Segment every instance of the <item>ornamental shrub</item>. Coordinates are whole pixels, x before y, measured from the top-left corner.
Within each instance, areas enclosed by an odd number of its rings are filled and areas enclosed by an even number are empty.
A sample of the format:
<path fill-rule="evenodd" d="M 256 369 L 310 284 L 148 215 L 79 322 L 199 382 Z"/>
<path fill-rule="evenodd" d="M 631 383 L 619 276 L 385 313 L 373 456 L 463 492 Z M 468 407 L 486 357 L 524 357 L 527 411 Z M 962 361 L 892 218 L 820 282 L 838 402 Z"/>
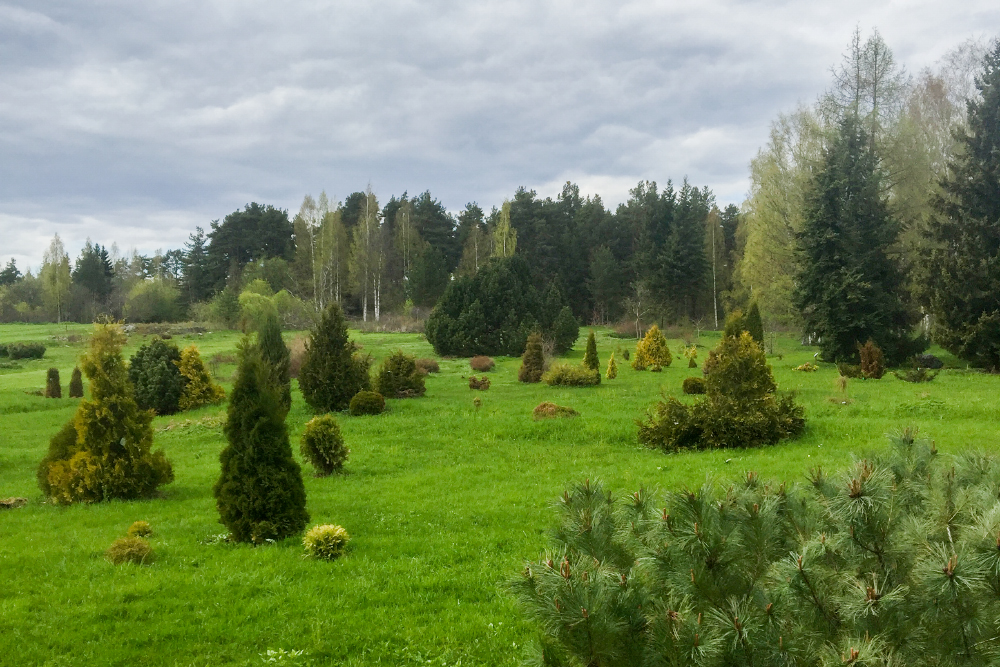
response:
<path fill-rule="evenodd" d="M 618 372 L 617 365 L 614 356 L 614 352 L 611 353 L 607 367 L 605 378 L 609 380 L 616 379 Z"/>
<path fill-rule="evenodd" d="M 144 538 L 152 535 L 153 531 L 150 525 L 147 521 L 140 520 L 133 522 L 126 532 L 129 537 L 137 537 Z"/>
<path fill-rule="evenodd" d="M 697 368 L 699 367 L 695 358 L 689 358 L 688 363 L 688 369 Z"/>
<path fill-rule="evenodd" d="M 130 563 L 141 565 L 151 564 L 156 557 L 149 542 L 141 537 L 130 536 L 115 540 L 105 553 L 106 559 L 115 565 Z"/>
<path fill-rule="evenodd" d="M 837 366 L 840 376 L 847 378 L 863 378 L 860 365 L 843 362 L 839 362 Z"/>
<path fill-rule="evenodd" d="M 126 340 L 121 324 L 114 322 L 97 322 L 88 349 L 82 360 L 82 368 L 90 382 L 90 398 L 80 401 L 72 422 L 53 438 L 39 474 L 40 487 L 44 493 L 58 503 L 95 502 L 112 499 L 133 499 L 151 496 L 159 486 L 173 481 L 172 467 L 161 451 L 151 452 L 153 436 L 151 425 L 153 414 L 137 405 L 121 350 Z"/>
<path fill-rule="evenodd" d="M 181 351 L 180 360 L 178 367 L 181 375 L 185 379 L 184 389 L 178 403 L 180 410 L 191 410 L 207 405 L 214 405 L 223 401 L 225 397 L 224 389 L 215 383 L 206 368 L 196 346 L 192 345 Z"/>
<path fill-rule="evenodd" d="M 350 414 L 355 416 L 368 415 L 378 415 L 385 411 L 385 399 L 381 394 L 373 391 L 361 390 L 350 400 Z"/>
<path fill-rule="evenodd" d="M 750 334 L 754 341 L 761 345 L 764 345 L 764 332 L 762 319 L 756 300 L 751 305 L 749 310 L 745 318 L 744 323 L 746 330 Z"/>
<path fill-rule="evenodd" d="M 315 559 L 328 560 L 334 560 L 343 554 L 350 539 L 349 535 L 345 529 L 338 525 L 327 524 L 314 526 L 304 536 L 303 543 L 307 556 Z"/>
<path fill-rule="evenodd" d="M 75 367 L 72 373 L 69 388 L 69 398 L 82 398 L 84 394 L 84 391 L 82 379 L 82 374 L 79 367 Z"/>
<path fill-rule="evenodd" d="M 470 367 L 477 372 L 488 372 L 493 370 L 495 366 L 495 361 L 490 357 L 483 355 L 478 355 L 470 358 Z"/>
<path fill-rule="evenodd" d="M 416 365 L 419 370 L 425 374 L 436 373 L 440 373 L 440 367 L 437 360 L 430 358 L 421 358 L 416 360 Z"/>
<path fill-rule="evenodd" d="M 861 363 L 860 366 L 861 375 L 866 379 L 881 379 L 884 375 L 886 371 L 884 357 L 881 349 L 871 338 L 863 345 L 858 344 L 858 349 Z"/>
<path fill-rule="evenodd" d="M 911 383 L 920 383 L 933 381 L 941 371 L 930 371 L 926 368 L 920 367 L 921 368 L 907 369 L 898 372 L 894 371 L 893 374 L 899 379 Z"/>
<path fill-rule="evenodd" d="M 532 413 L 533 419 L 537 421 L 542 419 L 563 418 L 575 417 L 579 415 L 577 411 L 569 407 L 561 406 L 551 402 L 543 402 L 534 408 Z"/>
<path fill-rule="evenodd" d="M 672 361 L 672 357 L 667 345 L 666 339 L 657 325 L 653 325 L 646 333 L 643 339 L 637 345 L 635 354 L 631 364 L 635 370 L 643 371 L 652 366 L 668 367 Z"/>
<path fill-rule="evenodd" d="M 522 357 L 522 363 L 518 373 L 518 381 L 526 383 L 536 383 L 540 381 L 544 372 L 544 358 L 542 346 L 542 337 L 538 332 L 532 334 L 528 337 Z"/>
<path fill-rule="evenodd" d="M 152 410 L 159 415 L 169 415 L 179 411 L 179 401 L 184 389 L 185 378 L 181 374 L 179 368 L 180 352 L 175 344 L 158 338 L 140 347 L 130 360 L 128 375 L 135 389 L 135 400 L 141 409 Z"/>
<path fill-rule="evenodd" d="M 268 313 L 263 316 L 257 326 L 256 344 L 260 350 L 262 358 L 269 370 L 269 376 L 281 399 L 281 404 L 286 412 L 290 409 L 291 403 L 290 370 L 290 351 L 283 341 L 280 321 L 276 313 Z"/>
<path fill-rule="evenodd" d="M 399 350 L 383 360 L 375 376 L 374 389 L 383 396 L 394 398 L 405 398 L 422 396 L 425 392 L 424 375 L 418 370 L 414 357 Z"/>
<path fill-rule="evenodd" d="M 592 370 L 600 370 L 600 363 L 597 350 L 595 334 L 592 330 L 589 334 L 583 363 L 584 366 Z"/>
<path fill-rule="evenodd" d="M 338 423 L 331 414 L 313 417 L 306 425 L 302 437 L 300 450 L 304 458 L 312 464 L 316 471 L 316 475 L 320 477 L 329 475 L 342 469 L 350 453 L 350 449 L 346 447 Z"/>
<path fill-rule="evenodd" d="M 592 386 L 600 384 L 601 379 L 601 375 L 599 371 L 586 368 L 581 365 L 561 364 L 554 364 L 550 370 L 543 375 L 542 380 L 551 386 Z"/>
<path fill-rule="evenodd" d="M 484 375 L 481 379 L 474 376 L 469 376 L 469 388 L 473 390 L 489 390 L 491 383 L 489 377 Z"/>
<path fill-rule="evenodd" d="M 939 358 L 932 354 L 919 354 L 914 356 L 913 362 L 914 368 L 926 368 L 934 370 L 943 368 L 943 363 Z"/>
<path fill-rule="evenodd" d="M 11 360 L 28 359 L 39 359 L 43 358 L 46 348 L 44 344 L 36 342 L 18 342 L 6 345 L 6 354 Z"/>
<path fill-rule="evenodd" d="M 706 392 L 706 382 L 704 378 L 698 377 L 687 377 L 682 384 L 683 393 L 688 395 L 705 394 Z"/>
<path fill-rule="evenodd" d="M 724 327 L 723 337 L 738 337 L 747 329 L 746 318 L 741 309 L 736 309 L 727 316 Z"/>
<path fill-rule="evenodd" d="M 239 350 L 239 364 L 227 411 L 227 419 L 223 429 L 228 443 L 220 454 L 221 474 L 213 489 L 221 523 L 227 527 L 234 541 L 258 544 L 271 540 L 278 540 L 301 532 L 310 518 L 306 510 L 306 497 L 299 464 L 294 460 L 285 423 L 286 413 L 279 390 L 273 383 L 270 366 L 263 360 L 259 347 L 244 339 Z"/>
<path fill-rule="evenodd" d="M 343 410 L 348 407 L 353 396 L 362 390 L 367 390 L 371 387 L 369 375 L 370 356 L 359 354 L 357 346 L 348 339 L 346 323 L 339 305 L 333 302 L 324 312 L 319 322 L 311 332 L 299 377 L 299 385 L 306 401 L 317 414 Z"/>
<path fill-rule="evenodd" d="M 43 395 L 47 398 L 61 398 L 62 396 L 61 386 L 59 372 L 57 368 L 50 368 L 47 372 L 46 387 Z"/>

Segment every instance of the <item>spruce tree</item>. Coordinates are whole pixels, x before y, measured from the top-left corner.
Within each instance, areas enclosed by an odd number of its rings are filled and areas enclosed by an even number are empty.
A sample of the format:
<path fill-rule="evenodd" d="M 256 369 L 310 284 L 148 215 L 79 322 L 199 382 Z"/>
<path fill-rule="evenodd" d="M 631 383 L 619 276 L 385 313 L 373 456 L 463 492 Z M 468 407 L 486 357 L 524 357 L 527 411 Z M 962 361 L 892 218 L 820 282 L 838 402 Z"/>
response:
<path fill-rule="evenodd" d="M 245 341 L 241 344 L 239 364 L 228 408 L 224 431 L 228 444 L 220 454 L 221 474 L 213 489 L 222 523 L 229 529 L 235 541 L 259 544 L 269 540 L 277 540 L 301 532 L 310 518 L 306 510 L 306 496 L 299 464 L 294 460 L 285 423 L 286 413 L 279 388 L 273 383 L 272 368 L 264 359 L 258 346 Z"/>
<path fill-rule="evenodd" d="M 889 256 L 888 250 L 896 241 L 900 227 L 889 211 L 884 194 L 883 176 L 869 135 L 855 116 L 849 115 L 842 120 L 838 132 L 827 149 L 806 204 L 804 225 L 799 237 L 803 258 L 795 296 L 806 330 L 819 339 L 823 358 L 828 361 L 858 361 L 857 344 L 872 338 L 883 350 L 891 363 L 897 364 L 920 349 L 909 338 L 917 317 L 904 303 L 902 276 L 896 261 Z"/>
<path fill-rule="evenodd" d="M 935 199 L 936 214 L 929 227 L 928 279 L 923 297 L 935 321 L 935 338 L 944 347 L 964 360 L 995 372 L 1000 370 L 1000 268 L 1000 181 L 1000 39 L 986 56 L 982 73 L 975 81 L 980 94 L 968 101 L 966 125 L 958 130 L 956 136 L 960 146 L 949 165 L 940 196 Z"/>
<path fill-rule="evenodd" d="M 753 301 L 744 321 L 746 329 L 750 334 L 754 341 L 761 345 L 764 343 L 764 332 L 762 318 L 756 301 Z"/>
<path fill-rule="evenodd" d="M 282 405 L 287 413 L 291 406 L 290 365 L 290 352 L 283 340 L 281 330 L 281 324 L 276 314 L 270 312 L 264 319 L 257 333 L 256 344 L 260 350 L 262 358 L 269 367 L 271 380 L 274 386 L 278 390 Z"/>
<path fill-rule="evenodd" d="M 307 403 L 318 413 L 346 410 L 351 399 L 358 391 L 370 389 L 370 380 L 368 372 L 369 363 L 368 358 L 357 355 L 357 346 L 348 339 L 347 326 L 340 306 L 333 302 L 324 312 L 319 322 L 310 334 L 298 379 L 300 388 Z"/>
<path fill-rule="evenodd" d="M 592 330 L 589 334 L 584 358 L 583 363 L 584 366 L 592 370 L 599 370 L 600 366 L 600 363 L 597 351 L 596 340 L 594 332 Z"/>

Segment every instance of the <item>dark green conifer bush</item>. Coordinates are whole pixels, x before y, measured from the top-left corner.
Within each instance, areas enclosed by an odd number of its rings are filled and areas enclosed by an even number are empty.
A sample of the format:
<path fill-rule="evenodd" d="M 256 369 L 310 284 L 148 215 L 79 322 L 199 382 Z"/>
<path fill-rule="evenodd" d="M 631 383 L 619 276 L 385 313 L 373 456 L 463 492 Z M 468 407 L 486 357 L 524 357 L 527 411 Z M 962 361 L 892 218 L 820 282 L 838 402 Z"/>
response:
<path fill-rule="evenodd" d="M 916 383 L 931 382 L 936 378 L 940 371 L 929 371 L 927 368 L 919 367 L 912 369 L 904 369 L 900 371 L 894 371 L 893 374 L 899 379 L 911 383 Z"/>
<path fill-rule="evenodd" d="M 569 306 L 564 306 L 560 311 L 553 323 L 551 338 L 554 346 L 554 350 L 556 354 L 564 354 L 573 348 L 579 336 L 579 324 L 572 312 Z"/>
<path fill-rule="evenodd" d="M 290 368 L 290 352 L 282 337 L 280 320 L 275 312 L 264 315 L 257 331 L 257 338 L 256 343 L 260 350 L 262 358 L 267 364 L 270 370 L 271 381 L 278 390 L 282 405 L 286 412 L 290 409 L 291 403 Z"/>
<path fill-rule="evenodd" d="M 592 330 L 589 334 L 583 362 L 584 366 L 592 370 L 600 370 L 600 363 L 597 350 L 595 334 Z"/>
<path fill-rule="evenodd" d="M 140 408 L 153 411 L 160 416 L 178 413 L 180 398 L 184 390 L 185 380 L 179 370 L 180 352 L 175 344 L 158 338 L 140 347 L 130 360 L 128 375 L 134 387 L 136 401 Z"/>
<path fill-rule="evenodd" d="M 764 343 L 764 332 L 762 319 L 756 300 L 751 305 L 749 310 L 744 320 L 744 326 L 755 342 L 761 345 Z"/>
<path fill-rule="evenodd" d="M 601 374 L 599 370 L 592 370 L 581 365 L 563 364 L 555 364 L 542 376 L 542 380 L 552 386 L 594 386 L 601 383 Z"/>
<path fill-rule="evenodd" d="M 344 410 L 349 406 L 351 399 L 360 391 L 371 387 L 369 375 L 370 356 L 358 354 L 356 345 L 348 339 L 347 328 L 340 306 L 334 302 L 326 310 L 310 335 L 299 376 L 299 384 L 306 402 L 317 412 L 321 413 Z"/>
<path fill-rule="evenodd" d="M 82 374 L 79 367 L 75 367 L 72 373 L 69 388 L 69 398 L 82 398 L 84 394 L 84 391 L 82 379 Z"/>
<path fill-rule="evenodd" d="M 312 464 L 316 471 L 317 476 L 327 476 L 342 469 L 350 453 L 350 449 L 346 447 L 339 425 L 332 415 L 328 414 L 312 418 L 306 425 L 301 440 L 301 452 L 304 458 Z"/>
<path fill-rule="evenodd" d="M 1000 659 L 995 620 L 1000 616 L 1000 501 L 1000 465 L 995 456 L 970 451 L 956 457 L 939 456 L 931 444 L 906 431 L 894 439 L 891 452 L 857 460 L 846 472 L 831 477 L 812 469 L 807 484 L 766 483 L 751 471 L 730 484 L 673 491 L 661 503 L 644 490 L 617 498 L 597 484 L 585 483 L 563 494 L 554 545 L 536 562 L 528 562 L 513 587 L 526 613 L 539 630 L 538 664 L 622 666 L 643 665 L 712 666 L 963 665 L 987 667 Z"/>
<path fill-rule="evenodd" d="M 306 497 L 299 464 L 293 458 L 285 421 L 286 413 L 279 390 L 274 384 L 269 365 L 263 359 L 258 347 L 244 340 L 240 348 L 238 368 L 227 411 L 227 420 L 223 428 L 228 444 L 220 453 L 221 474 L 213 489 L 220 515 L 220 522 L 228 528 L 234 541 L 260 544 L 269 540 L 278 540 L 301 532 L 310 518 L 306 510 Z"/>
<path fill-rule="evenodd" d="M 682 384 L 683 393 L 689 395 L 702 394 L 706 394 L 706 382 L 704 378 L 698 377 L 687 377 Z"/>
<path fill-rule="evenodd" d="M 57 368 L 50 368 L 47 372 L 46 385 L 44 395 L 47 398 L 61 398 L 62 396 L 60 377 L 59 372 Z"/>
<path fill-rule="evenodd" d="M 39 359 L 43 358 L 46 348 L 44 344 L 36 342 L 18 342 L 6 345 L 6 354 L 11 360 L 28 359 Z"/>
<path fill-rule="evenodd" d="M 385 399 L 381 394 L 373 391 L 361 390 L 350 400 L 350 414 L 355 416 L 380 414 L 385 411 Z"/>
<path fill-rule="evenodd" d="M 536 383 L 540 381 L 544 372 L 544 359 L 542 337 L 538 332 L 532 334 L 528 337 L 522 357 L 522 363 L 518 373 L 518 381 L 526 383 Z"/>
<path fill-rule="evenodd" d="M 405 398 L 422 396 L 426 390 L 424 380 L 426 376 L 418 370 L 414 357 L 398 350 L 381 362 L 376 374 L 374 384 L 374 390 L 384 396 L 395 398 Z"/>

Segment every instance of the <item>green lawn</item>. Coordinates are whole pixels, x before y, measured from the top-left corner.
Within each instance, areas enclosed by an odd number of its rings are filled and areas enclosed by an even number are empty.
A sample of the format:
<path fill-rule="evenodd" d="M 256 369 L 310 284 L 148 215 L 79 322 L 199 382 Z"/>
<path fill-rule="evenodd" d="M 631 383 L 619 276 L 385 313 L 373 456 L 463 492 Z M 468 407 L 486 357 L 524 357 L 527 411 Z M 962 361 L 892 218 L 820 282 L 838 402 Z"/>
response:
<path fill-rule="evenodd" d="M 800 481 L 808 467 L 843 468 L 853 454 L 883 446 L 886 433 L 913 424 L 947 452 L 970 446 L 997 449 L 1000 378 L 956 368 L 947 369 L 931 384 L 910 385 L 890 376 L 878 381 L 850 380 L 846 405 L 835 389 L 836 368 L 826 363 L 815 374 L 792 371 L 816 352 L 790 337 L 777 340 L 779 356 L 769 357 L 781 390 L 795 389 L 806 408 L 807 430 L 801 438 L 764 450 L 729 450 L 668 456 L 637 446 L 635 422 L 662 392 L 679 395 L 682 380 L 693 373 L 682 358 L 661 373 L 635 372 L 619 359 L 619 378 L 594 388 L 553 388 L 516 382 L 519 359 L 500 358 L 487 393 L 467 389 L 468 360 L 441 360 L 441 374 L 429 376 L 425 398 L 389 401 L 389 412 L 377 417 L 338 417 L 351 454 L 344 475 L 318 479 L 303 465 L 312 523 L 341 523 L 353 537 L 347 557 L 333 563 L 304 560 L 298 539 L 260 548 L 222 544 L 211 488 L 217 476 L 223 407 L 155 419 L 155 442 L 173 462 L 176 479 L 158 499 L 60 508 L 44 502 L 35 483 L 35 470 L 49 439 L 74 413 L 76 399 L 46 399 L 26 393 L 44 387 L 46 368 L 59 367 L 65 390 L 89 328 L 78 325 L 0 325 L 0 341 L 41 340 L 50 346 L 44 359 L 0 369 L 0 497 L 29 497 L 26 508 L 0 511 L 0 660 L 1 665 L 263 665 L 266 650 L 303 650 L 306 656 L 284 664 L 405 665 L 514 665 L 534 636 L 507 592 L 506 582 L 545 547 L 556 517 L 551 504 L 566 486 L 589 477 L 623 493 L 641 486 L 666 489 L 754 469 L 766 477 Z M 149 567 L 113 566 L 103 559 L 104 550 L 138 518 L 152 523 L 157 561 Z M 352 334 L 378 360 L 398 347 L 417 356 L 433 356 L 430 346 L 420 335 Z M 233 354 L 238 337 L 233 331 L 174 336 L 180 346 L 196 341 L 206 361 L 217 353 Z M 545 399 L 579 410 L 577 419 L 534 423 L 530 410 Z M 299 436 L 309 413 L 296 389 L 288 422 L 297 458 Z M 635 346 L 597 331 L 602 368 L 611 350 Z M 235 366 L 223 362 L 215 370 L 227 381 Z M 703 334 L 701 360 L 718 336 Z M 584 337 L 569 358 L 582 360 Z M 129 354 L 145 339 L 133 334 Z M 952 366 L 956 360 L 935 349 Z"/>

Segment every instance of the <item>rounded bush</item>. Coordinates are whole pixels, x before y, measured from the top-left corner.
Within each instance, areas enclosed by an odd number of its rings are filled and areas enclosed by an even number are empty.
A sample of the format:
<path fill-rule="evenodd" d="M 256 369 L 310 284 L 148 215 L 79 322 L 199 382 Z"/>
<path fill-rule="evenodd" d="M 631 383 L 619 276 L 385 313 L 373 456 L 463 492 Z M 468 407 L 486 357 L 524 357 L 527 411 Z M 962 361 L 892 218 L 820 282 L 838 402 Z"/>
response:
<path fill-rule="evenodd" d="M 341 526 L 329 524 L 315 526 L 306 533 L 303 539 L 303 543 L 307 556 L 316 559 L 333 560 L 342 555 L 350 539 L 349 533 Z"/>
<path fill-rule="evenodd" d="M 494 369 L 495 365 L 495 361 L 490 357 L 483 355 L 478 355 L 470 358 L 470 367 L 477 372 L 488 372 Z"/>
<path fill-rule="evenodd" d="M 147 537 L 151 536 L 153 532 L 151 526 L 147 521 L 140 520 L 134 522 L 129 528 L 127 532 L 129 537 Z"/>
<path fill-rule="evenodd" d="M 636 370 L 645 370 L 651 366 L 655 372 L 657 366 L 665 367 L 671 365 L 672 357 L 667 345 L 667 340 L 657 325 L 653 325 L 646 333 L 643 339 L 637 344 L 635 356 L 631 363 L 632 367 Z"/>
<path fill-rule="evenodd" d="M 351 399 L 349 409 L 351 414 L 356 416 L 381 414 L 385 409 L 385 400 L 383 396 L 376 392 L 363 390 L 359 392 Z"/>
<path fill-rule="evenodd" d="M 304 458 L 310 462 L 316 470 L 318 476 L 326 476 L 341 470 L 348 457 L 350 451 L 345 445 L 338 423 L 331 414 L 314 417 L 306 424 L 301 441 L 301 452 Z"/>
<path fill-rule="evenodd" d="M 421 396 L 425 393 L 424 374 L 418 370 L 414 357 L 398 350 L 385 359 L 379 366 L 374 382 L 374 390 L 384 396 L 395 398 L 408 398 Z"/>
<path fill-rule="evenodd" d="M 601 379 L 601 375 L 599 371 L 589 369 L 583 366 L 579 366 L 566 364 L 556 364 L 547 372 L 543 375 L 542 380 L 551 386 L 592 386 L 600 384 Z"/>
<path fill-rule="evenodd" d="M 144 564 L 149 564 L 153 562 L 155 555 L 149 542 L 141 537 L 125 537 L 115 540 L 105 553 L 107 560 L 116 565 L 127 563 Z"/>
<path fill-rule="evenodd" d="M 430 358 L 422 358 L 415 361 L 417 368 L 425 374 L 436 373 L 440 373 L 440 367 L 437 360 Z"/>
<path fill-rule="evenodd" d="M 543 402 L 534 408 L 532 414 L 535 420 L 558 418 L 575 417 L 579 415 L 577 411 L 569 407 L 561 406 L 551 402 Z"/>
<path fill-rule="evenodd" d="M 683 382 L 682 388 L 684 394 L 692 395 L 697 394 L 706 394 L 706 381 L 704 378 L 696 377 L 687 377 Z"/>

